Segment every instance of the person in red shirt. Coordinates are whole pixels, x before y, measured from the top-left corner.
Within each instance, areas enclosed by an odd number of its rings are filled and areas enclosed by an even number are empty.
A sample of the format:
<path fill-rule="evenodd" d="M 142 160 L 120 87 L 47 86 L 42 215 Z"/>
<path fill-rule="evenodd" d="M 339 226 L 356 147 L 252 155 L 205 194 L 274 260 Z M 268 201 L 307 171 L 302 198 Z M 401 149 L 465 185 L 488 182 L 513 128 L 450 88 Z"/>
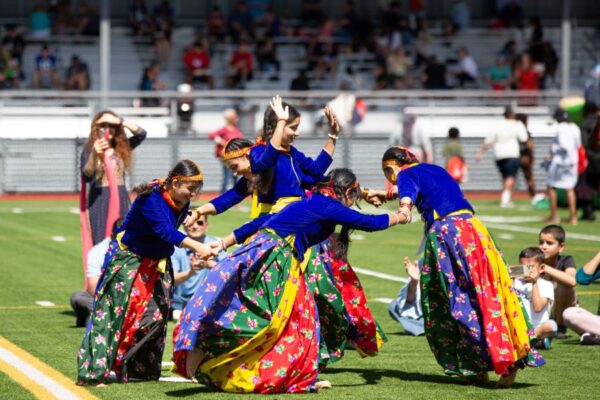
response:
<path fill-rule="evenodd" d="M 242 83 L 249 80 L 252 80 L 253 70 L 253 59 L 246 42 L 240 42 L 237 49 L 232 55 L 229 62 L 229 65 L 233 73 L 229 78 L 229 87 L 233 88 Z"/>
<path fill-rule="evenodd" d="M 520 65 L 518 65 L 515 71 L 517 86 L 517 90 L 539 90 L 539 78 L 538 74 L 533 67 L 530 57 L 527 53 L 522 53 L 520 60 Z"/>
<path fill-rule="evenodd" d="M 200 41 L 196 41 L 191 48 L 188 48 L 185 52 L 183 58 L 183 62 L 186 69 L 186 82 L 191 85 L 198 83 L 207 83 L 212 90 L 215 87 L 210 69 L 210 59 L 204 44 Z"/>
<path fill-rule="evenodd" d="M 219 159 L 221 159 L 223 149 L 227 142 L 235 138 L 241 138 L 244 136 L 237 126 L 237 124 L 239 119 L 237 113 L 234 109 L 226 109 L 224 112 L 224 116 L 226 123 L 224 127 L 209 134 L 208 138 L 215 142 L 215 156 Z M 221 188 L 221 194 L 228 190 L 230 181 L 231 185 L 235 184 L 235 180 L 230 170 L 223 163 L 223 178 Z"/>

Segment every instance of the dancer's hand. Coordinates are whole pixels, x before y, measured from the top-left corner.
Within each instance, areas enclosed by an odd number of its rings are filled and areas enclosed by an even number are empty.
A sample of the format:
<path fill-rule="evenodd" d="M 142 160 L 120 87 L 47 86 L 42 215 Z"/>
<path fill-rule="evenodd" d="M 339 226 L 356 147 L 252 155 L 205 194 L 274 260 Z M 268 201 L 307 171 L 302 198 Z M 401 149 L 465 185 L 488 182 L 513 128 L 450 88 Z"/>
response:
<path fill-rule="evenodd" d="M 330 134 L 333 136 L 337 137 L 339 134 L 340 130 L 340 126 L 338 122 L 337 118 L 329 106 L 324 107 L 324 113 L 328 121 L 330 129 Z"/>
<path fill-rule="evenodd" d="M 185 227 L 188 228 L 192 227 L 195 222 L 200 218 L 201 214 L 199 210 L 198 209 L 194 209 L 189 211 L 187 216 L 184 220 L 184 223 L 183 221 Z"/>
<path fill-rule="evenodd" d="M 289 121 L 289 107 L 287 106 L 283 107 L 283 102 L 282 98 L 278 95 L 277 95 L 272 98 L 272 100 L 270 104 L 271 109 L 274 111 L 277 117 L 278 121 L 281 120 Z"/>
<path fill-rule="evenodd" d="M 416 262 L 412 262 L 409 257 L 404 257 L 404 264 L 408 275 L 412 280 L 419 281 L 420 277 L 420 271 L 418 266 Z"/>
<path fill-rule="evenodd" d="M 205 260 L 200 257 L 195 253 L 190 254 L 190 264 L 191 268 L 194 272 L 194 273 L 209 267 L 209 261 Z"/>
<path fill-rule="evenodd" d="M 386 196 L 378 191 L 376 190 L 370 189 L 367 195 L 365 200 L 376 207 L 382 206 L 381 205 L 386 202 Z"/>

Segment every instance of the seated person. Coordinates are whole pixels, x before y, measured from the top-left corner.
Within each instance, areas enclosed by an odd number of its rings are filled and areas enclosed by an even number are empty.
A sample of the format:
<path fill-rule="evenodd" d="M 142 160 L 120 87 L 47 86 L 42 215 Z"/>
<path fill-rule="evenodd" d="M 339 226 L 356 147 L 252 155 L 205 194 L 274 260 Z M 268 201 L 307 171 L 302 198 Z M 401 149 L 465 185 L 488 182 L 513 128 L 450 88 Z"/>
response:
<path fill-rule="evenodd" d="M 570 328 L 581 335 L 580 342 L 583 345 L 600 345 L 600 315 L 596 315 L 581 307 L 568 307 L 563 313 L 564 323 Z M 599 252 L 581 268 L 577 271 L 576 276 L 577 283 L 583 285 L 588 285 L 595 281 L 600 279 L 600 252 Z"/>
<path fill-rule="evenodd" d="M 44 44 L 41 49 L 40 53 L 35 57 L 35 69 L 32 78 L 32 86 L 36 89 L 57 89 L 60 85 L 57 67 L 57 60 L 54 54 L 50 52 L 48 45 Z"/>
<path fill-rule="evenodd" d="M 391 302 L 388 307 L 388 311 L 391 317 L 402 325 L 406 333 L 411 335 L 418 336 L 424 334 L 424 321 L 421 303 L 421 297 L 419 284 L 420 278 L 420 269 L 418 265 L 410 260 L 409 257 L 405 257 L 404 262 L 409 281 L 406 285 L 402 287 L 398 297 Z M 418 264 L 422 264 L 420 260 Z"/>
<path fill-rule="evenodd" d="M 571 256 L 561 254 L 565 248 L 566 234 L 563 228 L 557 225 L 548 225 L 541 230 L 539 234 L 539 247 L 544 254 L 545 259 L 544 261 L 545 267 L 543 271 L 543 278 L 551 281 L 554 286 L 554 305 L 552 313 L 553 317 L 558 325 L 558 331 L 556 335 L 556 339 L 563 339 L 567 338 L 565 326 L 562 315 L 565 309 L 577 305 L 577 301 L 574 287 L 577 283 L 575 277 L 577 270 L 575 259 Z"/>
<path fill-rule="evenodd" d="M 196 41 L 190 48 L 186 49 L 183 59 L 183 62 L 186 69 L 186 82 L 191 85 L 195 83 L 207 83 L 211 89 L 214 88 L 213 80 L 210 69 L 210 58 L 205 45 L 200 41 Z"/>
<path fill-rule="evenodd" d="M 102 269 L 106 254 L 109 248 L 110 242 L 114 239 L 117 232 L 123 221 L 122 219 L 117 219 L 114 223 L 112 229 L 112 235 L 97 244 L 90 249 L 87 256 L 86 281 L 86 291 L 75 291 L 71 296 L 70 303 L 76 315 L 76 327 L 84 327 L 91 312 L 97 285 L 100 277 L 102 273 Z"/>
<path fill-rule="evenodd" d="M 229 63 L 232 73 L 228 78 L 228 83 L 230 88 L 236 87 L 246 81 L 252 80 L 253 74 L 253 57 L 249 50 L 247 43 L 241 42 L 236 50 L 231 56 Z"/>
<path fill-rule="evenodd" d="M 532 246 L 521 251 L 519 258 L 519 263 L 524 264 L 531 265 L 532 269 L 529 275 L 513 279 L 513 286 L 529 316 L 531 324 L 534 328 L 536 337 L 539 341 L 536 347 L 550 349 L 550 338 L 557 332 L 557 325 L 555 321 L 550 318 L 550 313 L 554 300 L 554 289 L 551 282 L 540 277 L 545 268 L 544 261 L 544 253 L 538 248 Z"/>
<path fill-rule="evenodd" d="M 90 80 L 88 67 L 86 63 L 80 60 L 79 56 L 73 55 L 71 59 L 71 63 L 67 69 L 65 77 L 65 90 L 88 90 L 90 87 Z"/>
<path fill-rule="evenodd" d="M 220 252 L 215 260 L 203 260 L 190 250 L 188 249 L 176 247 L 174 252 L 171 258 L 174 274 L 175 289 L 172 302 L 173 314 L 173 319 L 178 320 L 184 307 L 200 285 L 206 273 L 206 268 L 211 268 L 227 256 L 227 252 Z M 208 220 L 206 215 L 201 215 L 197 221 L 190 227 L 185 228 L 186 232 L 189 237 L 202 243 L 209 243 L 218 241 L 219 239 L 215 237 L 207 235 Z"/>

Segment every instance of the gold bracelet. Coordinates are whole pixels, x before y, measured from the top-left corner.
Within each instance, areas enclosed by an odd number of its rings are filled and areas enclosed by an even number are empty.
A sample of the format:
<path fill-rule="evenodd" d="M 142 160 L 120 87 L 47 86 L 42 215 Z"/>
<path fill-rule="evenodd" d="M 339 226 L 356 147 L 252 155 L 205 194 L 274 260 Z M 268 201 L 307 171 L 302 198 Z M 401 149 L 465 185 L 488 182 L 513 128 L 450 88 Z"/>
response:
<path fill-rule="evenodd" d="M 361 188 L 361 198 L 363 199 L 367 199 L 369 191 L 371 190 L 367 188 Z"/>

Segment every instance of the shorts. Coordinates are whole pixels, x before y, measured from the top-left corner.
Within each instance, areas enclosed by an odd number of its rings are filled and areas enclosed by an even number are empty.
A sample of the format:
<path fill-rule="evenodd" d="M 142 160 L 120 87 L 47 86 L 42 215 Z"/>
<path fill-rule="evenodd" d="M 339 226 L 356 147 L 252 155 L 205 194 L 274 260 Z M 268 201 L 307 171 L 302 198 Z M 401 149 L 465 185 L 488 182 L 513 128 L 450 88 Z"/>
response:
<path fill-rule="evenodd" d="M 512 177 L 516 177 L 517 173 L 520 166 L 520 162 L 519 158 L 503 158 L 505 159 L 496 160 L 496 164 L 503 178 Z"/>

